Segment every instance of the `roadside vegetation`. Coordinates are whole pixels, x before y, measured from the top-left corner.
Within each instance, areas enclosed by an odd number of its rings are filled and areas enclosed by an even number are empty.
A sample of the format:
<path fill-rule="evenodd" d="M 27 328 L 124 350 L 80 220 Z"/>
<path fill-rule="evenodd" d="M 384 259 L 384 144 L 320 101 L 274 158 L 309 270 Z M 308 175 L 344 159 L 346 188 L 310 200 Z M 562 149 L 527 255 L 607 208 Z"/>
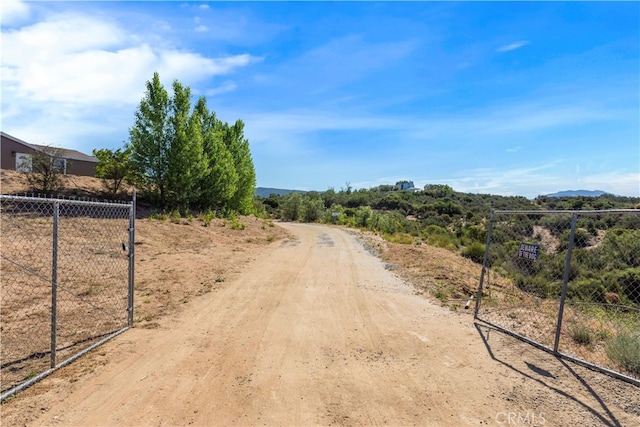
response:
<path fill-rule="evenodd" d="M 430 184 L 418 191 L 398 191 L 402 181 L 392 185 L 385 185 L 368 189 L 351 190 L 349 186 L 339 191 L 332 189 L 322 192 L 292 193 L 282 196 L 273 194 L 265 198 L 258 198 L 264 206 L 264 210 L 272 217 L 287 221 L 312 222 L 340 225 L 374 231 L 391 241 L 395 240 L 418 244 L 425 243 L 455 251 L 477 262 L 482 262 L 487 233 L 487 223 L 492 210 L 567 210 L 640 209 L 640 198 L 620 197 L 609 195 L 597 197 L 568 197 L 560 198 L 541 196 L 533 200 L 518 196 L 504 196 L 455 192 L 449 185 Z M 595 219 L 580 225 L 589 233 L 616 228 L 625 229 L 637 226 L 632 219 L 609 216 Z M 516 228 L 532 234 L 534 221 L 527 217 L 521 217 Z M 549 223 L 554 231 L 566 232 L 566 227 L 560 229 Z M 519 241 L 519 236 L 513 235 L 514 240 Z"/>
<path fill-rule="evenodd" d="M 478 264 L 478 271 L 484 259 L 489 220 L 492 210 L 569 210 L 640 209 L 640 198 L 620 197 L 606 194 L 598 197 L 554 197 L 540 196 L 533 200 L 516 197 L 461 193 L 446 185 L 427 185 L 419 191 L 400 191 L 403 181 L 392 185 L 354 191 L 349 188 L 338 191 L 295 193 L 280 196 L 273 194 L 261 200 L 266 210 L 272 217 L 287 221 L 333 224 L 370 231 L 395 244 L 416 246 L 427 245 L 442 248 L 467 258 Z M 615 364 L 633 375 L 640 375 L 640 215 L 599 214 L 579 217 L 575 234 L 567 297 L 571 305 L 572 316 L 583 321 L 571 324 L 569 335 L 576 346 L 600 349 Z M 560 298 L 570 230 L 570 215 L 514 215 L 494 227 L 491 248 L 488 259 L 492 272 L 514 287 L 518 293 L 550 302 Z M 541 250 L 539 262 L 514 262 L 514 256 L 522 242 L 540 244 Z M 444 303 L 462 292 L 445 283 L 432 289 L 433 295 Z"/>

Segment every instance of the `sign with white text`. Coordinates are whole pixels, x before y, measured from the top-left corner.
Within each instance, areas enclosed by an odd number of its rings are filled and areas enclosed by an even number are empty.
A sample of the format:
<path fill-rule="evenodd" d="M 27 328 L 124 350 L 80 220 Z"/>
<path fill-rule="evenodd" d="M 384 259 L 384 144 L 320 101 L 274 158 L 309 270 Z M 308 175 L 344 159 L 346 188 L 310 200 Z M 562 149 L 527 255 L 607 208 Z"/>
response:
<path fill-rule="evenodd" d="M 529 244 L 525 243 L 521 243 L 518 252 L 518 257 L 535 261 L 539 258 L 540 252 L 540 246 L 538 245 Z"/>

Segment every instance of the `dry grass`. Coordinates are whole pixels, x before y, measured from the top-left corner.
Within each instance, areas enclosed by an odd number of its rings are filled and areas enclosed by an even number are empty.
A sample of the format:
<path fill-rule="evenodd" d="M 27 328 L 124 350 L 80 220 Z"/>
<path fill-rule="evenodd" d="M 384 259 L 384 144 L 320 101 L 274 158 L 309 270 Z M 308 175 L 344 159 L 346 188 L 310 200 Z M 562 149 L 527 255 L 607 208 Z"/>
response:
<path fill-rule="evenodd" d="M 92 198 L 105 197 L 104 187 L 101 179 L 93 177 L 69 175 L 62 176 L 64 188 L 60 193 L 65 196 L 87 197 Z M 26 179 L 26 174 L 11 170 L 6 170 L 2 169 L 0 172 L 0 194 L 18 194 L 31 193 L 36 190 L 30 187 Z M 126 187 L 125 190 L 131 190 Z"/>

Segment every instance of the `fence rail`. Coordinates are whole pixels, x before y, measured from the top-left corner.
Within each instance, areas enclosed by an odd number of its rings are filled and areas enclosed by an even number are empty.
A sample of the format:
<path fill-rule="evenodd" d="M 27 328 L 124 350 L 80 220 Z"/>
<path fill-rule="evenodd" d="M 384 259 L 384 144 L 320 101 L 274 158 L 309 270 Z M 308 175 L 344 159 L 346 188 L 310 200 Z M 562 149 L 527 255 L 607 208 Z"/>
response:
<path fill-rule="evenodd" d="M 2 306 L 0 323 L 2 344 L 0 353 L 1 401 L 132 326 L 133 306 L 135 204 L 135 194 L 129 203 L 102 202 L 7 195 L 0 195 L 0 228 L 2 235 L 0 254 L 0 269 Z"/>
<path fill-rule="evenodd" d="M 497 211 L 492 212 L 488 229 L 487 241 L 475 308 L 475 318 L 491 325 L 559 356 L 607 373 L 640 386 L 640 210 L 566 211 Z"/>

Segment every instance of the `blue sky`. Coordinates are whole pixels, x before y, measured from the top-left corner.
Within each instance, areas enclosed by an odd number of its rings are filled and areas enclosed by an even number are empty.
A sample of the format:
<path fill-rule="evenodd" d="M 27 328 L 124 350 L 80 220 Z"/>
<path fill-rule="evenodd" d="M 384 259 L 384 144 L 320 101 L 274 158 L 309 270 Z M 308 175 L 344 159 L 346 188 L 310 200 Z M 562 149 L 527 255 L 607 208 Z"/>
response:
<path fill-rule="evenodd" d="M 2 131 L 29 142 L 77 149 L 90 154 L 94 148 L 122 148 L 147 82 L 157 70 L 168 90 L 174 78 L 191 87 L 194 97 L 206 96 L 210 108 L 224 121 L 244 120 L 256 171 L 258 186 L 323 191 L 329 188 L 368 188 L 407 179 L 421 187 L 428 183 L 448 184 L 458 191 L 532 197 L 565 189 L 597 189 L 628 196 L 640 196 L 640 2 L 182 2 L 26 2 L 2 0 Z"/>

